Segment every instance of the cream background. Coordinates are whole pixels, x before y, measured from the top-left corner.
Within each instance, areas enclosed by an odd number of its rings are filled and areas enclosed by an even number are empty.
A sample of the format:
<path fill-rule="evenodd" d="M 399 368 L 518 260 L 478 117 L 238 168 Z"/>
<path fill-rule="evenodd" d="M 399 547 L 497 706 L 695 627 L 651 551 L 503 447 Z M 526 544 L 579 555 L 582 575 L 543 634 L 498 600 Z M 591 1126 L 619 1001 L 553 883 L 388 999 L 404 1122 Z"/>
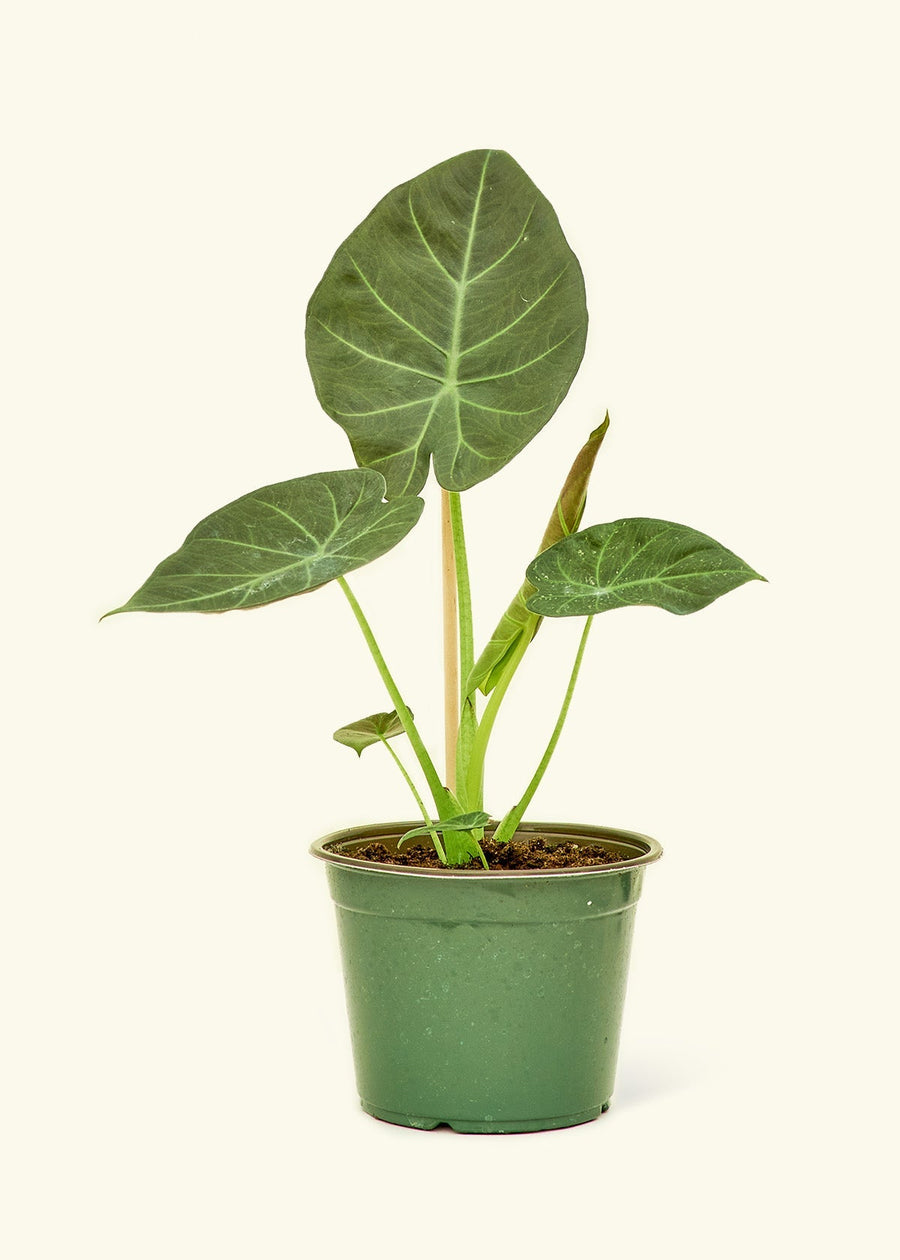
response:
<path fill-rule="evenodd" d="M 306 1253 L 557 1254 L 878 1257 L 897 1254 L 889 1165 L 896 1155 L 896 599 L 897 336 L 896 9 L 887 3 L 476 4 L 102 3 L 30 3 L 5 9 L 2 65 L 5 635 L 0 1154 L 4 1162 L 0 1247 L 8 1260 L 281 1259 Z M 329 740 L 334 726 L 384 705 L 380 685 L 336 588 L 253 613 L 216 618 L 97 618 L 124 599 L 203 514 L 259 484 L 351 462 L 343 433 L 318 411 L 302 353 L 304 303 L 338 243 L 388 188 L 455 152 L 487 145 L 509 149 L 551 198 L 586 273 L 592 324 L 584 367 L 562 410 L 515 464 L 466 498 L 480 633 L 485 635 L 516 584 L 574 451 L 608 406 L 613 419 L 587 512 L 593 521 L 640 513 L 682 520 L 718 537 L 768 576 L 691 619 L 638 609 L 598 621 L 565 738 L 532 814 L 629 826 L 659 836 L 667 856 L 647 877 L 638 923 L 616 1103 L 603 1122 L 564 1133 L 487 1140 L 380 1126 L 357 1111 L 325 874 L 305 853 L 312 837 L 350 822 L 409 815 L 403 787 L 373 752 L 360 763 Z M 434 488 L 425 521 L 400 549 L 352 583 L 433 742 L 438 742 Z M 529 774 L 552 709 L 531 725 L 531 695 L 555 708 L 578 628 L 565 622 L 545 628 L 505 714 L 490 798 L 500 809 Z"/>

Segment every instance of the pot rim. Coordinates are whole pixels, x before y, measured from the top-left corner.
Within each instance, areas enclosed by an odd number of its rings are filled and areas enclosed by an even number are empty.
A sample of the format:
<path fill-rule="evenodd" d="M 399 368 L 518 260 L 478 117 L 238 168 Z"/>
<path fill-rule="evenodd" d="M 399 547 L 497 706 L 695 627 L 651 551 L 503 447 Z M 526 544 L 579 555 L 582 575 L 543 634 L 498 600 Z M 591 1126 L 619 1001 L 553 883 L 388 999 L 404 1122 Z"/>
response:
<path fill-rule="evenodd" d="M 398 836 L 420 824 L 414 821 L 356 825 L 321 837 L 310 846 L 311 855 L 328 863 L 353 868 L 373 874 L 419 878 L 439 878 L 487 880 L 533 878 L 550 879 L 595 877 L 645 866 L 660 859 L 663 851 L 659 842 L 645 834 L 617 828 L 586 824 L 551 822 L 530 822 L 520 824 L 518 831 L 532 834 L 542 832 L 561 837 L 579 836 L 599 841 L 608 840 L 620 847 L 632 848 L 637 851 L 619 861 L 600 866 L 590 866 L 553 869 L 493 870 L 437 868 L 392 865 L 356 858 L 336 850 L 338 846 L 356 841 L 365 842 L 391 836 Z M 486 830 L 499 824 L 492 820 Z"/>

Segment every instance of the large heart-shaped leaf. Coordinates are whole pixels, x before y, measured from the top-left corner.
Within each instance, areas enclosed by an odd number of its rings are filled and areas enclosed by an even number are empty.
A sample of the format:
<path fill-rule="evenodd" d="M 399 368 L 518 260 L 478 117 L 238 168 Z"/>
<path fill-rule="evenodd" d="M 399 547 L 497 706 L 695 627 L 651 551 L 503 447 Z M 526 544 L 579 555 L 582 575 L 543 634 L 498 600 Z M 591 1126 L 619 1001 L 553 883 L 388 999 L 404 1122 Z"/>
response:
<path fill-rule="evenodd" d="M 690 614 L 750 580 L 765 580 L 736 555 L 711 538 L 684 525 L 654 519 L 628 518 L 606 524 L 596 525 L 565 538 L 537 557 L 526 572 L 536 592 L 526 600 L 529 610 L 549 617 L 590 615 L 625 606 L 654 605 L 676 614 Z"/>
<path fill-rule="evenodd" d="M 497 472 L 541 430 L 566 394 L 583 355 L 587 322 L 583 278 L 551 205 L 513 159 L 502 151 L 465 152 L 391 191 L 340 247 L 311 299 L 307 314 L 307 357 L 322 407 L 347 431 L 357 462 L 384 473 L 389 497 L 417 493 L 425 483 L 432 454 L 437 481 L 448 490 L 463 491 Z"/>
<path fill-rule="evenodd" d="M 311 590 L 371 561 L 394 547 L 415 525 L 425 505 L 415 496 L 384 503 L 385 484 L 381 475 L 372 470 L 354 469 L 322 473 L 267 486 L 244 496 L 208 516 L 192 530 L 181 547 L 161 563 L 130 600 L 114 612 L 137 611 L 164 612 L 214 612 L 258 606 Z"/>
<path fill-rule="evenodd" d="M 396 711 L 378 713 L 362 718 L 335 731 L 332 738 L 337 742 L 351 748 L 361 757 L 362 751 L 370 746 L 404 734 L 404 727 Z"/>

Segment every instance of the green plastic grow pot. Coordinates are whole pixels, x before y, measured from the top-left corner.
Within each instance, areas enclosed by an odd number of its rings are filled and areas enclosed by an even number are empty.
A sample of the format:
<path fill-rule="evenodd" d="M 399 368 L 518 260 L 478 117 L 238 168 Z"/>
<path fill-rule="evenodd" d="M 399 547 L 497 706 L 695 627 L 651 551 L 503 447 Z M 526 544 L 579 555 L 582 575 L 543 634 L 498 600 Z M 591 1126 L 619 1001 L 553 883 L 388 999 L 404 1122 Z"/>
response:
<path fill-rule="evenodd" d="M 414 823 L 395 823 L 348 829 L 317 840 L 310 851 L 325 862 L 337 916 L 358 1088 L 363 1109 L 379 1119 L 424 1130 L 445 1124 L 462 1133 L 509 1133 L 552 1129 L 585 1123 L 607 1110 L 612 1095 L 634 917 L 645 866 L 661 857 L 661 847 L 649 837 L 621 830 L 570 824 L 529 824 L 519 829 L 554 842 L 598 843 L 621 858 L 608 866 L 520 872 L 454 871 L 384 865 L 355 858 L 353 852 L 374 839 L 390 847 Z"/>

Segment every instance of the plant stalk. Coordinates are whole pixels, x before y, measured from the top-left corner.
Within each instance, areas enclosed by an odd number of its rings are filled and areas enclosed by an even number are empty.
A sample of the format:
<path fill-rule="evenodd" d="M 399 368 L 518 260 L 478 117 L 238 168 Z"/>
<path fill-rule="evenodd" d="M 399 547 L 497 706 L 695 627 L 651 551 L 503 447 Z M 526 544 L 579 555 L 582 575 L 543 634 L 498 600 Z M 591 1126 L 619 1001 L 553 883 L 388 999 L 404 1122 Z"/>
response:
<path fill-rule="evenodd" d="M 488 746 L 498 711 L 513 677 L 530 643 L 530 637 L 523 633 L 502 675 L 492 690 L 473 739 L 468 766 L 465 795 L 471 809 L 481 808 L 483 796 L 484 765 Z"/>
<path fill-rule="evenodd" d="M 456 703 L 459 716 L 455 750 L 455 789 L 465 811 L 481 807 L 480 798 L 475 804 L 467 799 L 468 768 L 478 725 L 474 696 L 468 695 L 468 682 L 475 664 L 474 635 L 471 590 L 460 493 L 448 492 L 458 609 L 459 683 Z"/>
<path fill-rule="evenodd" d="M 392 701 L 429 786 L 440 818 L 452 817 L 459 812 L 456 800 L 441 782 L 431 758 L 415 725 L 413 718 L 385 661 L 367 619 L 343 576 L 338 576 L 336 580 L 343 591 L 359 625 L 371 654 Z"/>
<path fill-rule="evenodd" d="M 455 792 L 457 783 L 456 766 L 456 750 L 459 726 L 459 651 L 456 564 L 454 554 L 452 517 L 449 492 L 441 489 L 441 537 L 443 628 L 444 700 L 444 727 L 446 782 L 450 791 Z"/>
<path fill-rule="evenodd" d="M 539 764 L 521 799 L 503 819 L 494 834 L 494 840 L 499 843 L 507 841 L 514 835 L 542 779 L 560 737 L 571 702 L 585 650 L 588 636 L 594 618 L 592 614 L 586 621 L 561 709 L 555 726 L 547 746 Z"/>
<path fill-rule="evenodd" d="M 460 703 L 466 698 L 465 685 L 474 666 L 474 639 L 471 591 L 460 494 L 456 492 L 444 492 L 448 496 L 451 527 L 451 532 L 458 600 L 459 634 L 459 646 L 461 685 L 458 699 Z"/>

